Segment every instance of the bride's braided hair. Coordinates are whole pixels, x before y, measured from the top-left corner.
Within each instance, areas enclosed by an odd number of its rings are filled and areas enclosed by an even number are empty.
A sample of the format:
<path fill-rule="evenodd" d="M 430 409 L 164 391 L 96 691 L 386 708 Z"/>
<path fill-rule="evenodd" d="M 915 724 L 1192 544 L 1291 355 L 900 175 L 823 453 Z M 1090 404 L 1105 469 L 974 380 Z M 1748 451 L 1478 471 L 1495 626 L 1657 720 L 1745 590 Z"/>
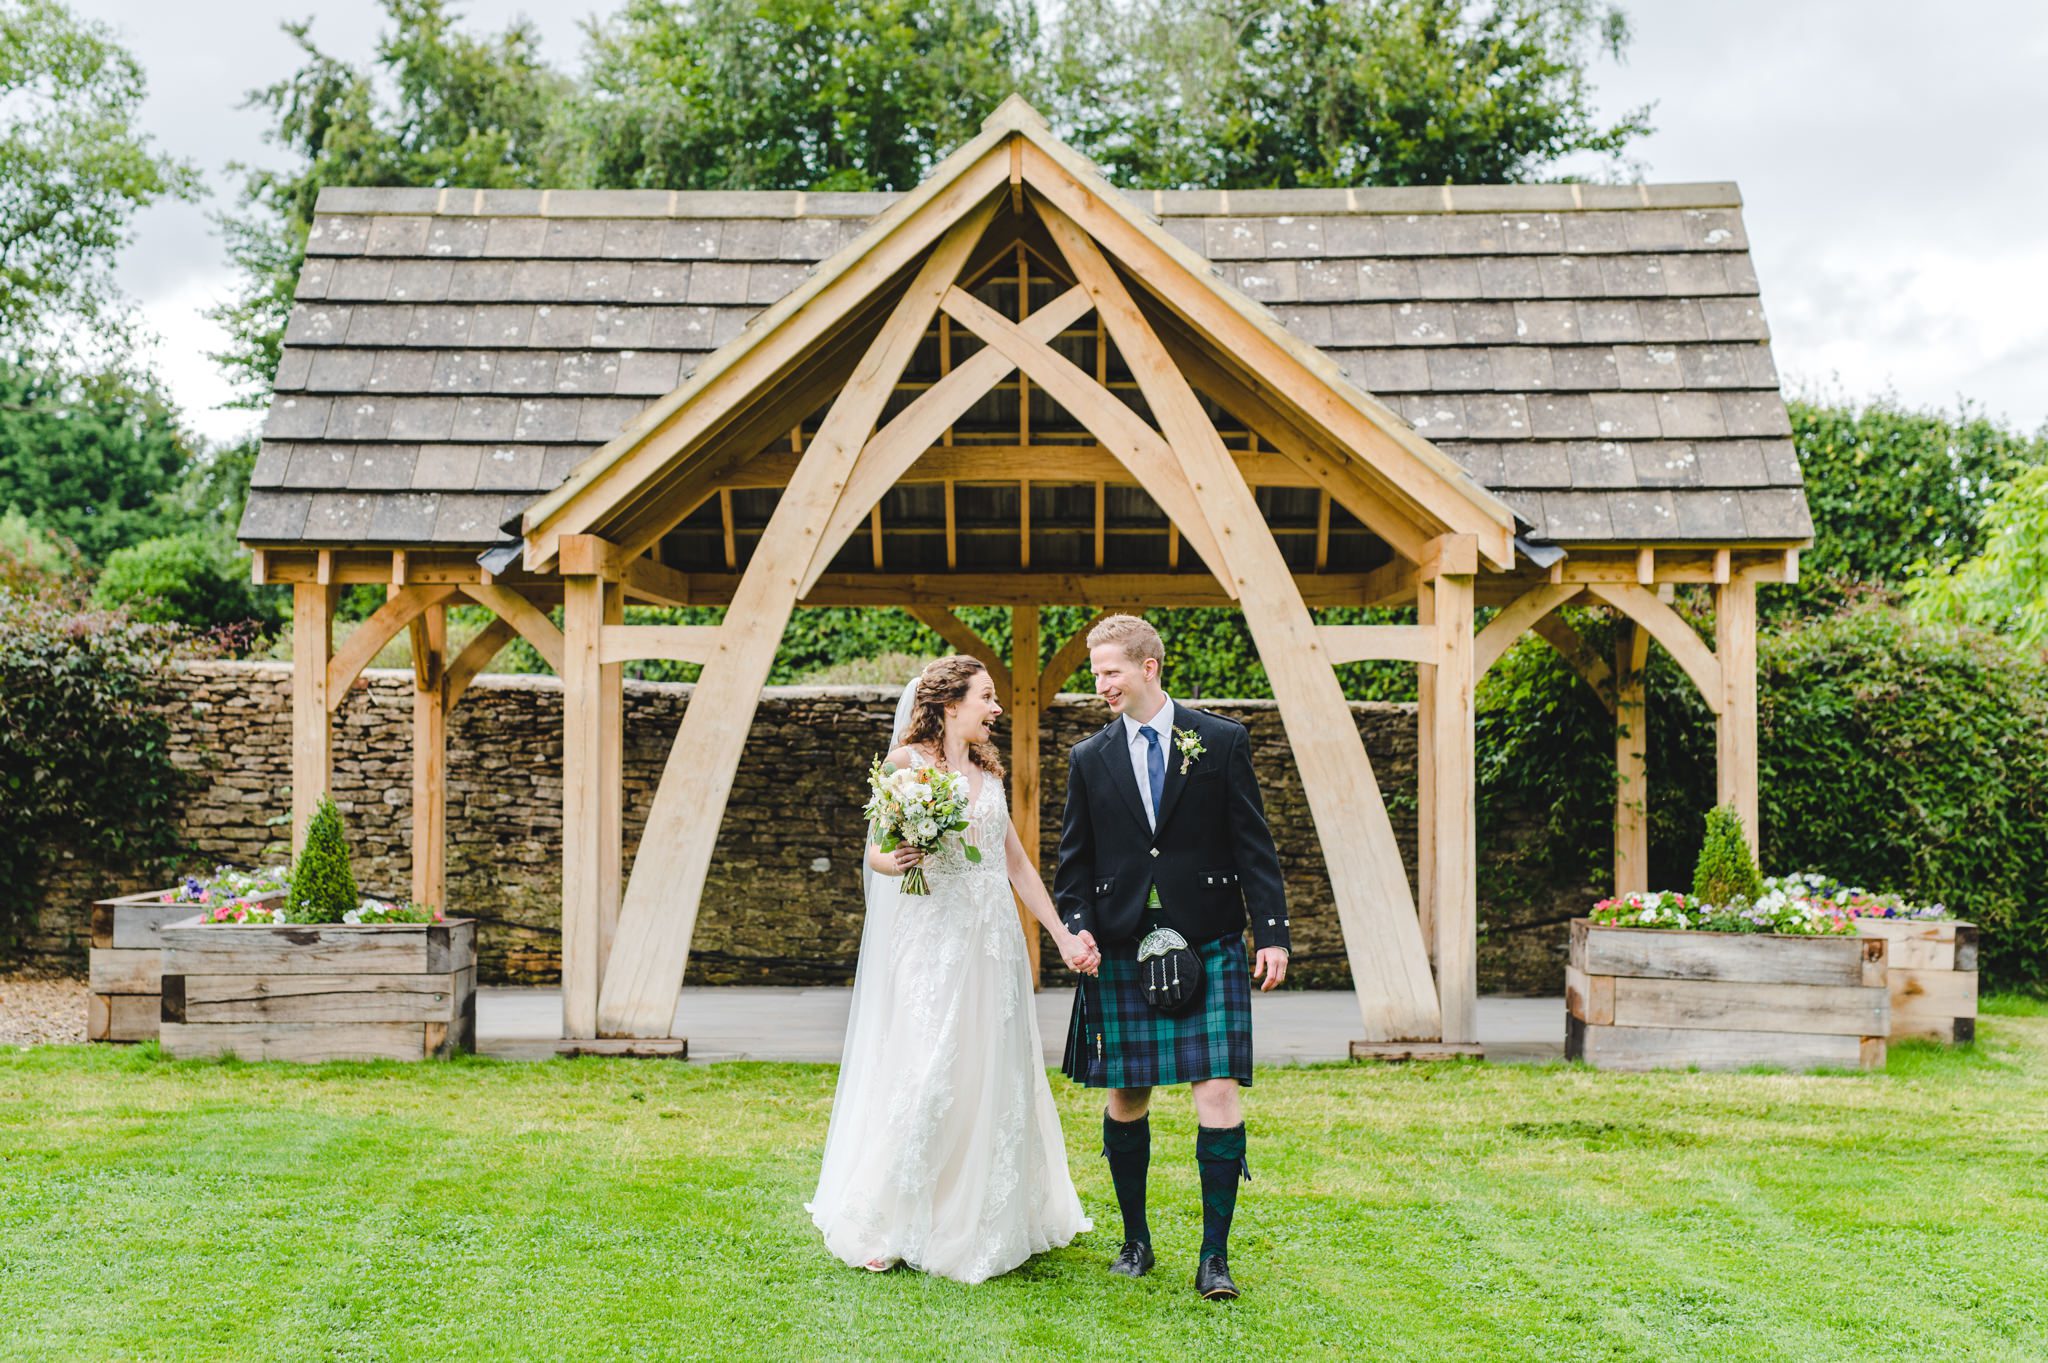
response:
<path fill-rule="evenodd" d="M 965 655 L 950 655 L 927 664 L 918 678 L 910 717 L 897 742 L 906 745 L 925 745 L 943 754 L 945 706 L 963 700 L 975 679 L 988 671 L 980 661 Z M 994 741 L 976 741 L 968 747 L 973 764 L 1001 780 L 1006 772 Z"/>

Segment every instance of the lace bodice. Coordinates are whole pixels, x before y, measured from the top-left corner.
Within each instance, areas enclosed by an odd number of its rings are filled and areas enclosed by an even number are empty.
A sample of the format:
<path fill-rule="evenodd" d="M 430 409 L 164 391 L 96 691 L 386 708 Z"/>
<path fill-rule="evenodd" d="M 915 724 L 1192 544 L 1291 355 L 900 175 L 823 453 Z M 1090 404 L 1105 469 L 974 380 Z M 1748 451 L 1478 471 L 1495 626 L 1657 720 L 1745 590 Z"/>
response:
<path fill-rule="evenodd" d="M 970 790 L 979 779 L 979 790 L 972 791 L 967 812 L 969 827 L 964 833 L 947 836 L 936 851 L 926 857 L 924 863 L 928 874 L 992 875 L 1006 880 L 1005 845 L 1008 828 L 1007 807 L 1000 781 L 992 772 L 978 771 L 969 775 Z M 908 748 L 913 766 L 928 767 L 937 765 L 920 747 Z M 971 841 L 982 853 L 980 863 L 969 862 L 962 850 L 963 841 Z"/>

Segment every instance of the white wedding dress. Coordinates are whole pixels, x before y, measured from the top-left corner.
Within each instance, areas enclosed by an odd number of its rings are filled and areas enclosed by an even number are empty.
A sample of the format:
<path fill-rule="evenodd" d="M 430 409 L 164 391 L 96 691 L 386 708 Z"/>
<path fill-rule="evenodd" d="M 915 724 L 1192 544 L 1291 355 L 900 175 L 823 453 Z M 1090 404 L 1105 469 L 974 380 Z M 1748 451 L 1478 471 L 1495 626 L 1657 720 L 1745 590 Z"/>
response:
<path fill-rule="evenodd" d="M 1004 866 L 1008 816 L 1000 780 L 979 772 L 981 786 L 969 806 L 970 835 L 983 856 L 978 864 L 967 862 L 956 838 L 925 859 L 930 895 L 903 895 L 898 877 L 873 876 L 845 1046 L 818 1187 L 807 1207 L 832 1253 L 850 1265 L 897 1260 L 925 1272 L 973 1284 L 1001 1274 L 1091 1228 L 1074 1189 L 1045 1068 L 1025 944 Z"/>

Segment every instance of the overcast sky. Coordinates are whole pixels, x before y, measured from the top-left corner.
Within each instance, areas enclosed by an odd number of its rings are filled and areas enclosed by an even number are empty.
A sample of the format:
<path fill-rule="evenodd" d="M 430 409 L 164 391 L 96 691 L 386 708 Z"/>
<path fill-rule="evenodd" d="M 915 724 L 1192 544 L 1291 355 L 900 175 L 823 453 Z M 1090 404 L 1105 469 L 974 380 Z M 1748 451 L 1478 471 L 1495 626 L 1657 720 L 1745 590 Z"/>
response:
<path fill-rule="evenodd" d="M 2041 129 L 2047 124 L 2048 6 L 2021 0 L 1634 0 L 1626 5 L 1636 33 L 1625 65 L 1596 68 L 1600 104 L 1613 112 L 1654 101 L 1657 132 L 1635 149 L 1650 181 L 1738 181 L 1779 365 L 1792 390 L 1860 398 L 1890 389 L 1912 404 L 1950 407 L 1965 398 L 2030 430 L 2048 422 L 2048 165 Z M 233 201 L 227 162 L 269 160 L 260 115 L 239 108 L 242 92 L 290 72 L 297 57 L 279 22 L 311 15 L 322 47 L 352 61 L 368 58 L 382 13 L 372 2 L 243 0 L 217 21 L 197 24 L 193 7 L 156 0 L 72 0 L 76 9 L 112 24 L 146 66 L 151 92 L 145 118 L 163 148 L 200 164 L 216 192 L 210 206 L 164 206 L 145 213 L 119 273 L 159 339 L 153 359 L 195 428 L 216 440 L 244 434 L 254 417 L 220 408 L 231 392 L 206 355 L 222 338 L 201 312 L 229 295 L 233 281 L 209 215 Z M 521 13 L 534 19 L 553 64 L 574 67 L 591 4 L 472 0 L 460 6 L 472 28 L 496 30 Z"/>

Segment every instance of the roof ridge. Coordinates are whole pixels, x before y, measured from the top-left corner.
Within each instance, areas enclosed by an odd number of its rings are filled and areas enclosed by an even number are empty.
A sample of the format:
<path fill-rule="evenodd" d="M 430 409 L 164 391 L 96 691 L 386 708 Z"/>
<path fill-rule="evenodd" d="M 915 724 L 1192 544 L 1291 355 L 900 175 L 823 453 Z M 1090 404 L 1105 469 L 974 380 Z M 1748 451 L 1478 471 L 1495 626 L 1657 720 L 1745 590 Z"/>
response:
<path fill-rule="evenodd" d="M 1735 181 L 1602 185 L 1573 182 L 1534 184 L 1449 184 L 1432 186 L 1226 190 L 1130 190 L 1123 193 L 1146 211 L 1162 217 L 1214 216 L 1273 217 L 1300 215 L 1451 215 L 1467 213 L 1739 208 L 1743 200 Z M 866 218 L 877 215 L 904 196 L 896 191 L 690 190 L 656 189 L 620 190 L 539 189 L 529 190 L 332 186 L 320 190 L 315 213 L 338 216 L 398 214 L 443 217 L 640 218 Z"/>

